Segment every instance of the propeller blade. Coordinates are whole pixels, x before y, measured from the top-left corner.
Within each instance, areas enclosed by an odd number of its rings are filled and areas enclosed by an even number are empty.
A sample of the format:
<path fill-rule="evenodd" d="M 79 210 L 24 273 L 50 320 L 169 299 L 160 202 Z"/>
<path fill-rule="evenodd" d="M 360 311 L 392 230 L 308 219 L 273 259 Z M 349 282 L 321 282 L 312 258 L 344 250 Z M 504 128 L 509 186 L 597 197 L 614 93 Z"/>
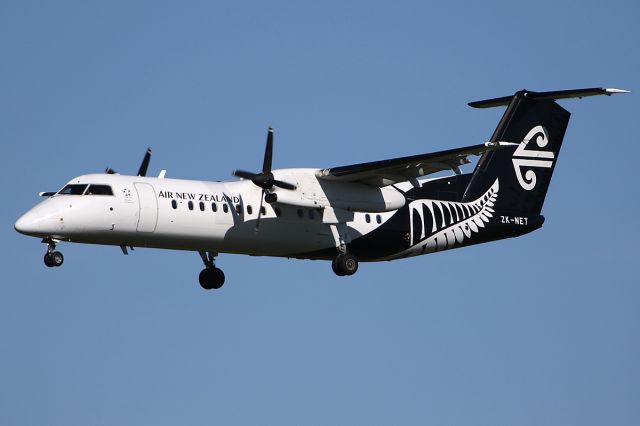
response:
<path fill-rule="evenodd" d="M 256 176 L 259 175 L 255 173 L 242 170 L 234 170 L 233 173 L 234 176 L 246 179 L 251 180 Z"/>
<path fill-rule="evenodd" d="M 264 197 L 264 190 L 271 189 L 275 186 L 285 189 L 295 190 L 297 186 L 286 182 L 275 180 L 272 171 L 271 173 L 273 150 L 273 137 L 274 132 L 272 127 L 269 127 L 268 132 L 264 159 L 262 173 L 256 173 L 240 170 L 235 170 L 232 175 L 250 180 L 257 186 L 263 188 L 263 199 Z"/>
<path fill-rule="evenodd" d="M 267 140 L 263 165 L 262 172 L 267 173 L 271 172 L 272 164 L 273 142 L 273 128 L 269 127 L 268 131 Z"/>
<path fill-rule="evenodd" d="M 261 195 L 261 200 L 256 223 L 254 230 L 257 233 L 259 230 L 259 226 L 262 213 L 264 197 L 265 197 L 265 189 L 263 189 Z"/>
<path fill-rule="evenodd" d="M 152 153 L 152 152 L 151 148 L 148 148 L 138 171 L 137 176 L 146 176 L 147 171 Z"/>
<path fill-rule="evenodd" d="M 295 190 L 296 188 L 296 186 L 287 182 L 277 180 L 273 180 L 272 183 L 275 186 L 285 189 L 291 190 Z"/>

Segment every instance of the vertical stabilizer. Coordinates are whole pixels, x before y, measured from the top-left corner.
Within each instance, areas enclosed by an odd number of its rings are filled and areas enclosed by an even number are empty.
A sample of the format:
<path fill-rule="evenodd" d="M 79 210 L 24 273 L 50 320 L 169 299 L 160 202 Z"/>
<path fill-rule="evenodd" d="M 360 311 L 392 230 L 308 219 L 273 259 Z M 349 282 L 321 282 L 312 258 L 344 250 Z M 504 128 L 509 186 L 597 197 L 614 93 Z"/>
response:
<path fill-rule="evenodd" d="M 570 118 L 570 113 L 556 103 L 554 98 L 530 96 L 534 92 L 520 91 L 511 98 L 504 114 L 491 138 L 491 142 L 506 142 L 514 145 L 510 148 L 486 152 L 479 161 L 463 197 L 463 201 L 470 201 L 479 197 L 498 180 L 500 187 L 500 195 L 496 210 L 520 215 L 535 216 L 540 214 L 550 181 L 557 162 L 564 135 Z M 478 107 L 499 106 L 504 104 L 506 97 L 470 104 Z"/>

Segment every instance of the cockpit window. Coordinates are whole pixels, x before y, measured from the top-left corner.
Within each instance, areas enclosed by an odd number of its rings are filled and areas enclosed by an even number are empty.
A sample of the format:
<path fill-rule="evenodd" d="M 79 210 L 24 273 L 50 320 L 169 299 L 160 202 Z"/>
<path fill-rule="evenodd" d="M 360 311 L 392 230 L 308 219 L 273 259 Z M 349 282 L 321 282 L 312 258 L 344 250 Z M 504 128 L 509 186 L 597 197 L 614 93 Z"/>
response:
<path fill-rule="evenodd" d="M 93 184 L 91 185 L 90 185 L 86 193 L 86 195 L 113 195 L 113 193 L 111 187 L 107 185 L 101 185 Z"/>
<path fill-rule="evenodd" d="M 65 195 L 82 195 L 87 187 L 87 185 L 85 184 L 69 184 L 59 191 L 58 194 Z"/>

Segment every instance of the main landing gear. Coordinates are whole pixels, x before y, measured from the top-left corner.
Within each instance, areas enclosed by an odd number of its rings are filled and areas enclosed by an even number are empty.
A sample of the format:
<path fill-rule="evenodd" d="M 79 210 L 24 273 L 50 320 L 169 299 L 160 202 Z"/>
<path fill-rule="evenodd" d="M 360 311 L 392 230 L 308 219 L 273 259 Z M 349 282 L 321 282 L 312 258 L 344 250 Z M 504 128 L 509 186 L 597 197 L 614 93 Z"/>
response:
<path fill-rule="evenodd" d="M 205 265 L 205 269 L 202 270 L 199 275 L 199 282 L 203 289 L 209 290 L 212 289 L 218 289 L 222 287 L 225 281 L 225 276 L 222 270 L 215 267 L 215 257 L 218 253 L 204 252 L 199 252 L 199 253 Z"/>
<path fill-rule="evenodd" d="M 330 225 L 330 229 L 335 243 L 335 247 L 339 253 L 332 262 L 332 268 L 335 274 L 339 276 L 349 276 L 355 274 L 358 269 L 358 261 L 354 255 L 347 253 L 348 232 L 344 223 L 339 223 L 335 225 Z"/>
<path fill-rule="evenodd" d="M 47 243 L 47 251 L 44 256 L 44 262 L 47 267 L 58 267 L 62 265 L 64 261 L 64 257 L 61 252 L 55 250 L 56 245 L 54 241 L 45 239 L 43 242 Z"/>

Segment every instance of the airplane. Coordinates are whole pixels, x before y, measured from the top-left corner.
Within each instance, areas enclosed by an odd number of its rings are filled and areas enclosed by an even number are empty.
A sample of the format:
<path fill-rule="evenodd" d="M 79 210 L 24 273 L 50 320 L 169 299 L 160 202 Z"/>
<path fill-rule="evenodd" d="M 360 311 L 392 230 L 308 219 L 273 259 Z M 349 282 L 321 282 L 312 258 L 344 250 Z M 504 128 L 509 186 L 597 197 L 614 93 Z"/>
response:
<path fill-rule="evenodd" d="M 39 238 L 48 246 L 43 260 L 47 267 L 60 267 L 65 259 L 56 248 L 60 242 L 68 242 L 119 246 L 125 255 L 135 247 L 197 251 L 205 264 L 198 281 L 204 289 L 219 289 L 225 283 L 225 275 L 215 262 L 218 253 L 330 260 L 336 276 L 349 276 L 356 273 L 360 262 L 388 261 L 524 235 L 542 227 L 545 219 L 541 212 L 570 116 L 557 100 L 629 92 L 612 88 L 588 88 L 545 92 L 519 90 L 514 95 L 468 103 L 474 108 L 507 107 L 489 142 L 449 150 L 337 167 L 272 169 L 274 131 L 269 127 L 261 172 L 233 171 L 240 180 L 220 182 L 171 179 L 165 177 L 165 169 L 156 177 L 146 176 L 152 152 L 148 149 L 136 175 L 122 175 L 109 168 L 104 173 L 76 176 L 58 191 L 40 193 L 45 199 L 16 220 L 15 229 L 22 234 Z M 480 156 L 473 172 L 463 174 L 459 167 L 470 163 L 470 155 Z M 435 178 L 424 177 L 441 171 L 451 171 L 451 175 Z"/>

